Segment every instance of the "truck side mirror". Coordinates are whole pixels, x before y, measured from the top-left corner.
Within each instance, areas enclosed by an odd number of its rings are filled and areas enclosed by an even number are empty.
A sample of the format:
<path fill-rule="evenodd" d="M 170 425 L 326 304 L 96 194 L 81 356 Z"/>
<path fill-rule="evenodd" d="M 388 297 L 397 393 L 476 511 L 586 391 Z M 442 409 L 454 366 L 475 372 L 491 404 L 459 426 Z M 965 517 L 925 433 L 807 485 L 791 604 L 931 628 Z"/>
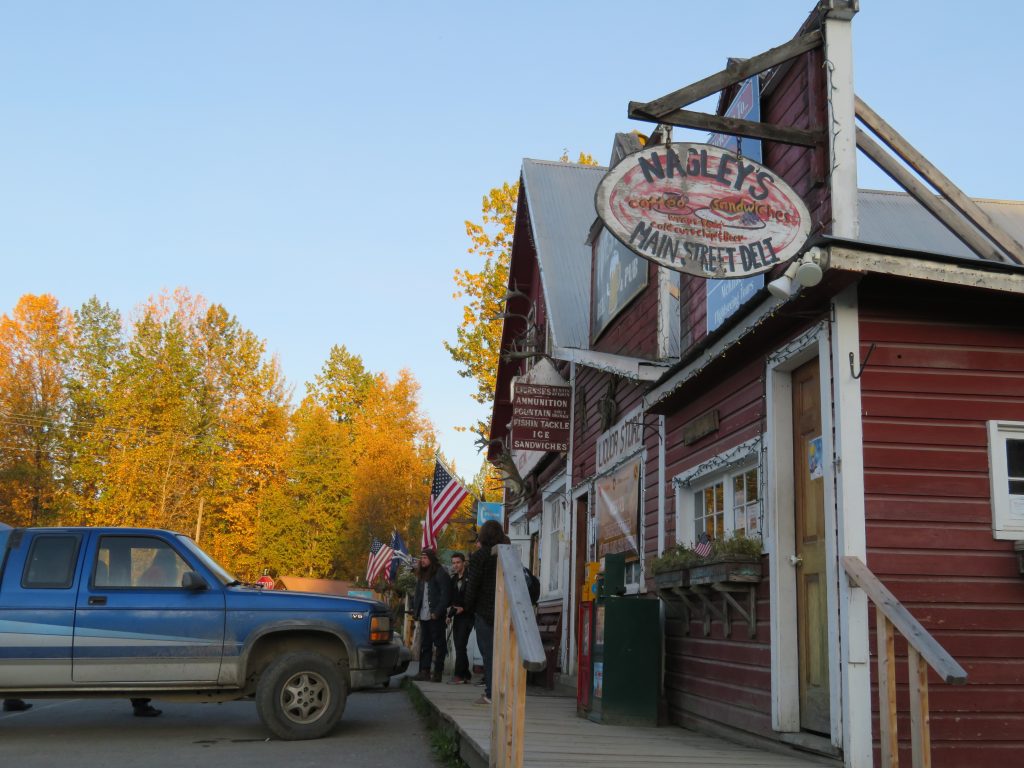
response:
<path fill-rule="evenodd" d="M 208 586 L 207 582 L 197 573 L 193 571 L 188 571 L 183 574 L 181 584 L 183 588 L 193 591 L 199 591 L 206 590 Z"/>

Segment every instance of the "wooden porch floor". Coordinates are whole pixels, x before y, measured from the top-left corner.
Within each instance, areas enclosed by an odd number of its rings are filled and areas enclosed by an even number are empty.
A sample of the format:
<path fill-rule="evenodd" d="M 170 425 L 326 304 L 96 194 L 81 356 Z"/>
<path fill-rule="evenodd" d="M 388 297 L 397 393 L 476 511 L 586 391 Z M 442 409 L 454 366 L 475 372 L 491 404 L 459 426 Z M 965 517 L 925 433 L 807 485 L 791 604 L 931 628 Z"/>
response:
<path fill-rule="evenodd" d="M 524 768 L 574 768 L 584 765 L 595 768 L 626 768 L 643 766 L 649 768 L 690 766 L 712 768 L 799 768 L 837 764 L 795 754 L 783 754 L 747 747 L 673 726 L 654 728 L 636 728 L 595 724 L 576 715 L 575 698 L 528 694 L 526 710 L 525 751 Z M 490 708 L 473 703 L 483 690 L 476 686 L 421 682 L 413 682 L 441 718 L 449 722 L 459 733 L 463 758 L 471 767 L 486 766 L 490 739 Z"/>

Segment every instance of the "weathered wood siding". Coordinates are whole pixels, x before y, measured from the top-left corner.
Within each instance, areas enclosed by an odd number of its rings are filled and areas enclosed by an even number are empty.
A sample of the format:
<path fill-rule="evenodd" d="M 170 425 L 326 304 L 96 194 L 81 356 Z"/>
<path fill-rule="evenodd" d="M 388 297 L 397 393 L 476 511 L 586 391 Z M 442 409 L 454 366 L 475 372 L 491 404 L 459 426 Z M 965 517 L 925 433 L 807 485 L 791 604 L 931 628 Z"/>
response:
<path fill-rule="evenodd" d="M 868 566 L 969 673 L 966 687 L 946 686 L 932 673 L 929 691 L 934 766 L 1024 765 L 1024 578 L 1018 572 L 1011 542 L 992 539 L 986 421 L 992 418 L 1024 420 L 1024 321 L 1020 300 L 990 293 L 878 280 L 863 283 L 860 301 L 861 360 L 876 345 L 861 377 L 863 414 Z M 904 646 L 899 646 L 898 681 L 905 682 Z M 908 742 L 902 742 L 901 762 L 910 763 Z M 900 735 L 909 735 L 909 722 L 900 721 Z M 907 712 L 905 689 L 901 689 L 901 710 Z"/>

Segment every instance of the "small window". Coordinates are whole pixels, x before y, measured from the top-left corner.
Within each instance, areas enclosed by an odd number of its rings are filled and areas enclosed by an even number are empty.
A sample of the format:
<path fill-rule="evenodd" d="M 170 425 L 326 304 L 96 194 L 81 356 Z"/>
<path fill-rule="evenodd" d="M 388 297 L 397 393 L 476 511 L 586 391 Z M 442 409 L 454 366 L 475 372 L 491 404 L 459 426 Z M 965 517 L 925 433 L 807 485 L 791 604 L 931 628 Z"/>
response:
<path fill-rule="evenodd" d="M 993 536 L 997 539 L 1024 540 L 1024 422 L 988 421 L 990 481 Z"/>
<path fill-rule="evenodd" d="M 66 589 L 72 586 L 80 539 L 76 535 L 41 535 L 34 538 L 23 575 L 22 588 Z"/>
<path fill-rule="evenodd" d="M 677 494 L 677 510 L 679 525 L 677 537 L 680 543 L 694 544 L 703 532 L 711 539 L 722 539 L 733 533 L 748 536 L 761 536 L 762 519 L 762 506 L 759 467 L 750 465 L 726 472 L 711 474 L 690 483 L 689 489 L 682 486 Z"/>

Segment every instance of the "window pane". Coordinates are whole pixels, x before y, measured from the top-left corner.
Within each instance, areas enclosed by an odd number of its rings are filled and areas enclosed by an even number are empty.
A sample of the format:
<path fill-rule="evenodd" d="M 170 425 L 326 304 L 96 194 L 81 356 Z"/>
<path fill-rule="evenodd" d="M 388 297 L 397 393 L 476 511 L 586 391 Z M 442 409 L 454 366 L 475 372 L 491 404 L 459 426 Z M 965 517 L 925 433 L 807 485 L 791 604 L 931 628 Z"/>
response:
<path fill-rule="evenodd" d="M 164 541 L 148 537 L 110 536 L 102 538 L 99 548 L 94 582 L 97 586 L 157 588 L 180 588 L 182 575 L 190 568 Z"/>
<path fill-rule="evenodd" d="M 753 502 L 759 500 L 759 491 L 758 472 L 757 468 L 747 471 L 745 480 L 746 488 L 746 498 L 747 502 Z"/>
<path fill-rule="evenodd" d="M 714 508 L 716 513 L 720 513 L 724 508 L 724 483 L 719 483 L 714 487 L 715 493 L 715 506 Z"/>
<path fill-rule="evenodd" d="M 69 588 L 73 580 L 74 567 L 77 563 L 78 537 L 69 535 L 43 535 L 34 539 L 22 583 L 24 588 Z"/>
<path fill-rule="evenodd" d="M 1024 480 L 1009 480 L 1009 493 L 1012 495 L 1024 495 Z"/>
<path fill-rule="evenodd" d="M 1020 478 L 1024 476 L 1024 440 L 1018 439 L 1006 439 L 1007 464 L 1008 476 Z"/>

